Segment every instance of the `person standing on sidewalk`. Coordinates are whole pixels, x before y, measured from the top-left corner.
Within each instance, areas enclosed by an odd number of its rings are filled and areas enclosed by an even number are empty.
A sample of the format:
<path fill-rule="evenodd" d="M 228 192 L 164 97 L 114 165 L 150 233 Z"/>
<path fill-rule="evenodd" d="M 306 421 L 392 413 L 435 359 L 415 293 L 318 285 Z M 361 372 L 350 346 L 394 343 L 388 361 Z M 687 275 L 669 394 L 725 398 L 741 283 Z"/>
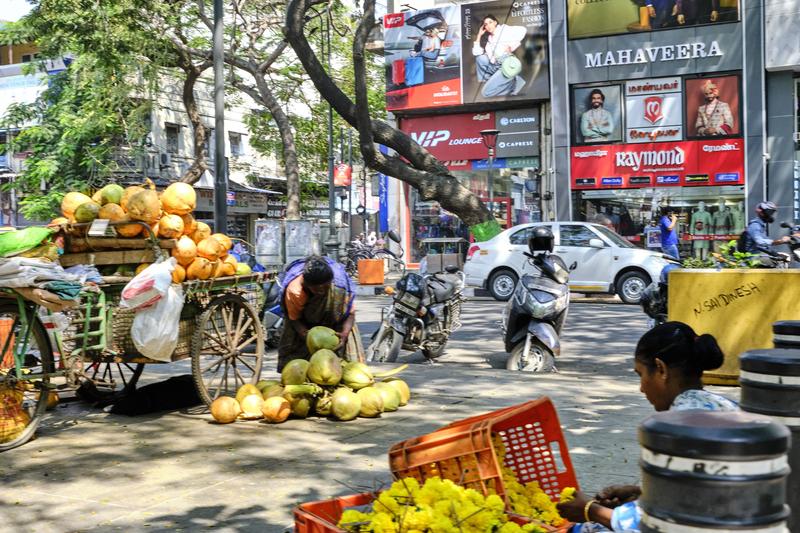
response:
<path fill-rule="evenodd" d="M 680 260 L 678 245 L 678 237 L 676 228 L 677 222 L 677 217 L 673 210 L 668 208 L 664 208 L 665 212 L 661 218 L 659 224 L 661 232 L 661 246 L 664 253 Z"/>

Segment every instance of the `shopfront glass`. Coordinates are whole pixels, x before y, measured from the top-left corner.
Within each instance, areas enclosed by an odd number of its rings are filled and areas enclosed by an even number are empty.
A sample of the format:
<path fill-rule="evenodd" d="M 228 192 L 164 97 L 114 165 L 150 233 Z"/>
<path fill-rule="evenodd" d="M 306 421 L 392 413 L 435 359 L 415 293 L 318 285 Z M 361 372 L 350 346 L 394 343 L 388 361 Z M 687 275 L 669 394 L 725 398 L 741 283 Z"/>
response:
<path fill-rule="evenodd" d="M 720 244 L 737 239 L 746 226 L 744 186 L 731 186 L 685 187 L 665 187 L 653 188 L 573 191 L 573 202 L 574 220 L 603 223 L 607 222 L 617 233 L 636 246 L 660 250 L 660 230 L 658 225 L 662 212 L 673 210 L 678 219 L 677 227 L 681 257 L 706 257 L 711 250 L 718 250 Z"/>
<path fill-rule="evenodd" d="M 502 227 L 506 228 L 517 224 L 541 220 L 541 209 L 538 195 L 539 181 L 535 168 L 503 168 L 493 170 L 493 202 L 489 202 L 488 172 L 484 170 L 474 170 L 454 171 L 450 173 L 455 177 L 488 206 L 491 203 L 495 217 Z M 470 239 L 469 228 L 455 215 L 445 210 L 435 201 L 422 201 L 415 189 L 409 188 L 409 206 L 411 225 L 411 235 L 410 262 L 418 263 L 425 254 L 422 239 L 433 238 L 459 238 Z"/>

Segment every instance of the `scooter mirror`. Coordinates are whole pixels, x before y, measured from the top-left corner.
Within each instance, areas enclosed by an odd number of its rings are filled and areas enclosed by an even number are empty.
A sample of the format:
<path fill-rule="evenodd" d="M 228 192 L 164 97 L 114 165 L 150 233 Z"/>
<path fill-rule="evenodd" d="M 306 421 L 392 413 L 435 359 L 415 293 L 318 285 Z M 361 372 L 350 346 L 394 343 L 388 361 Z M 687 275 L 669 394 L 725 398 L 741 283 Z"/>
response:
<path fill-rule="evenodd" d="M 399 244 L 401 241 L 400 237 L 395 230 L 391 230 L 387 233 L 387 237 L 394 242 Z"/>
<path fill-rule="evenodd" d="M 569 271 L 574 271 L 577 267 L 577 263 L 575 260 L 569 267 Z"/>

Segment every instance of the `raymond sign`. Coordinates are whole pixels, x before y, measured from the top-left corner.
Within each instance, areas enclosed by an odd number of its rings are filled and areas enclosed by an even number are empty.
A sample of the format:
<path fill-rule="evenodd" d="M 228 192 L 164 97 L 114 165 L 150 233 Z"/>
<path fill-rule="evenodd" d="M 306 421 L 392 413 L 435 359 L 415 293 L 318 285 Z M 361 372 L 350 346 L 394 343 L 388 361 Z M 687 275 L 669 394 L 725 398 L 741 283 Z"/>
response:
<path fill-rule="evenodd" d="M 571 181 L 573 189 L 616 188 L 637 188 L 657 186 L 680 186 L 735 185 L 744 183 L 744 141 L 740 139 L 669 142 L 643 144 L 597 145 L 571 148 Z"/>
<path fill-rule="evenodd" d="M 338 187 L 347 187 L 351 185 L 352 181 L 352 169 L 350 165 L 343 163 L 341 163 L 335 166 L 334 173 L 334 185 Z"/>

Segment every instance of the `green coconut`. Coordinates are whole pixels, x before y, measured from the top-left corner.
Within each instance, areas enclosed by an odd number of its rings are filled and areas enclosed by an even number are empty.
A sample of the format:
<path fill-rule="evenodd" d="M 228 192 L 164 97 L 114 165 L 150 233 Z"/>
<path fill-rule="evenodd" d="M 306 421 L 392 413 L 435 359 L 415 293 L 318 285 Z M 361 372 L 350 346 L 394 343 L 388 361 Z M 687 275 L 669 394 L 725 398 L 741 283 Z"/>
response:
<path fill-rule="evenodd" d="M 281 383 L 284 385 L 297 385 L 305 383 L 307 380 L 307 372 L 309 365 L 309 361 L 302 359 L 295 359 L 288 362 L 284 367 L 281 374 Z"/>
<path fill-rule="evenodd" d="M 396 411 L 400 405 L 401 399 L 400 392 L 388 383 L 382 382 L 374 384 L 374 388 L 380 392 L 383 402 L 384 411 L 389 412 Z"/>
<path fill-rule="evenodd" d="M 261 395 L 261 393 L 255 385 L 251 384 L 244 384 L 237 390 L 236 397 L 237 402 L 241 404 L 244 398 L 252 394 L 256 394 Z"/>
<path fill-rule="evenodd" d="M 117 184 L 108 184 L 99 191 L 100 202 L 101 206 L 110 203 L 119 204 L 124 194 L 124 188 Z"/>
<path fill-rule="evenodd" d="M 332 409 L 332 395 L 326 391 L 322 396 L 316 399 L 314 409 L 317 414 L 321 416 L 330 416 Z"/>
<path fill-rule="evenodd" d="M 329 386 L 336 385 L 341 381 L 343 373 L 341 362 L 337 355 L 332 351 L 328 349 L 321 349 L 314 353 L 309 362 L 309 366 L 307 372 L 307 378 L 315 384 Z"/>
<path fill-rule="evenodd" d="M 101 206 L 97 203 L 90 201 L 82 204 L 75 210 L 74 217 L 76 222 L 83 223 L 93 222 L 97 217 Z"/>
<path fill-rule="evenodd" d="M 334 417 L 343 421 L 353 420 L 359 415 L 361 408 L 361 398 L 353 391 L 345 387 L 341 387 L 334 392 L 331 397 L 331 412 Z"/>
<path fill-rule="evenodd" d="M 405 406 L 409 401 L 411 396 L 411 392 L 408 385 L 405 381 L 395 378 L 383 380 L 383 383 L 386 383 L 397 389 L 400 394 L 401 400 L 399 406 Z"/>
<path fill-rule="evenodd" d="M 280 383 L 276 383 L 262 390 L 262 395 L 265 400 L 268 398 L 278 396 L 283 396 L 284 392 L 284 387 Z"/>
<path fill-rule="evenodd" d="M 380 391 L 374 387 L 369 386 L 358 390 L 357 394 L 361 400 L 361 407 L 359 412 L 359 416 L 364 417 L 378 417 L 384 410 L 384 403 Z"/>
<path fill-rule="evenodd" d="M 373 384 L 373 377 L 372 373 L 367 365 L 359 362 L 351 362 L 344 365 L 343 370 L 342 382 L 349 387 L 355 390 L 358 390 Z"/>
<path fill-rule="evenodd" d="M 309 330 L 306 339 L 306 343 L 309 353 L 313 354 L 322 349 L 333 350 L 337 348 L 340 343 L 340 339 L 334 330 L 323 326 L 315 326 Z"/>
<path fill-rule="evenodd" d="M 272 386 L 278 384 L 279 386 L 280 382 L 279 380 L 260 380 L 256 385 L 256 387 L 263 393 L 268 388 Z"/>
<path fill-rule="evenodd" d="M 305 394 L 297 394 L 285 392 L 282 397 L 289 402 L 292 415 L 299 418 L 306 418 L 311 410 L 313 400 L 312 396 Z"/>

